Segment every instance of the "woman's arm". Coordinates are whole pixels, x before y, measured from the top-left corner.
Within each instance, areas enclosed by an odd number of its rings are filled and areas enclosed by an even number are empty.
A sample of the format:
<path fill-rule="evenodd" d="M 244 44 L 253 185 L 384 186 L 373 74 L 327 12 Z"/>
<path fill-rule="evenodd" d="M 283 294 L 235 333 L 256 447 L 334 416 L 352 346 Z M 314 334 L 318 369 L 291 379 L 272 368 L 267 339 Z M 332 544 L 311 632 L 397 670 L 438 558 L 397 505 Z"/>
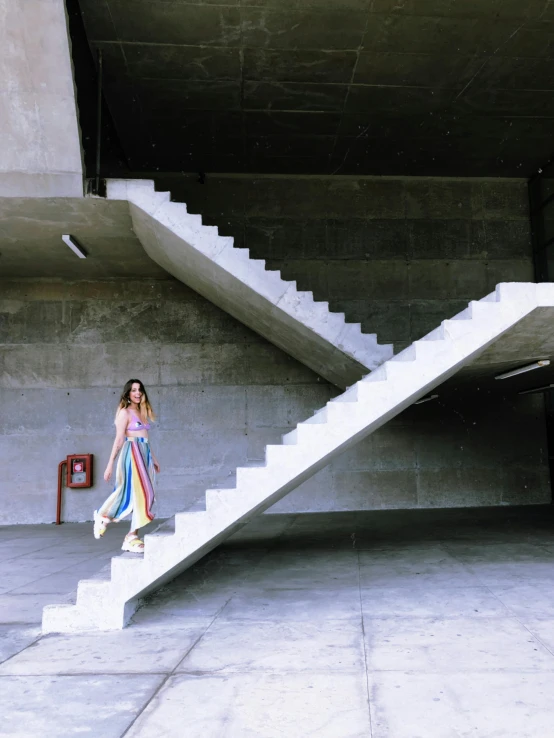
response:
<path fill-rule="evenodd" d="M 152 459 L 156 473 L 159 473 L 160 471 L 160 466 L 158 461 L 151 449 L 151 453 Z"/>
<path fill-rule="evenodd" d="M 109 481 L 112 474 L 114 461 L 118 453 L 125 441 L 125 435 L 128 422 L 128 418 L 127 411 L 123 409 L 119 410 L 115 420 L 116 430 L 116 435 L 108 463 L 104 475 L 105 481 Z"/>

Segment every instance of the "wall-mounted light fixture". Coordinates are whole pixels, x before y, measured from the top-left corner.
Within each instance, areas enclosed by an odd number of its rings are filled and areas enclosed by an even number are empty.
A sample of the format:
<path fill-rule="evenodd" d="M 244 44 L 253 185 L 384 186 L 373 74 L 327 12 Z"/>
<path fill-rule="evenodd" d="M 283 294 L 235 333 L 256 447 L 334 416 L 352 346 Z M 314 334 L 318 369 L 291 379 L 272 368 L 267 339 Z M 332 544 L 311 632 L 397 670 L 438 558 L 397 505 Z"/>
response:
<path fill-rule="evenodd" d="M 550 365 L 550 360 L 541 360 L 531 364 L 497 375 L 494 379 L 505 379 L 521 374 Z"/>
<path fill-rule="evenodd" d="M 68 234 L 66 235 L 62 235 L 62 239 L 76 255 L 80 258 L 87 258 L 87 255 L 85 251 L 75 238 Z"/>
<path fill-rule="evenodd" d="M 528 394 L 545 392 L 546 391 L 554 388 L 554 384 L 550 384 L 544 386 L 521 391 L 517 394 L 521 395 L 525 395 Z"/>
<path fill-rule="evenodd" d="M 434 394 L 427 396 L 415 402 L 414 405 L 417 405 L 425 403 L 438 398 L 439 394 Z"/>

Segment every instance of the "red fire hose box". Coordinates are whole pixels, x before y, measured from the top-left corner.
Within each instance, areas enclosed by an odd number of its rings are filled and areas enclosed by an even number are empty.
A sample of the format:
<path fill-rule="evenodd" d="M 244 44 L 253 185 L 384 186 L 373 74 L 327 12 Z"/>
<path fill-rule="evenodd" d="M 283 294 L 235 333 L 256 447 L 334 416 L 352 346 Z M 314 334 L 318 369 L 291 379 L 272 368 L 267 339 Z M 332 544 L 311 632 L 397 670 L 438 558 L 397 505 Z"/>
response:
<path fill-rule="evenodd" d="M 91 487 L 93 483 L 92 471 L 93 467 L 93 454 L 85 454 L 81 455 L 67 455 L 67 486 L 71 488 L 84 488 Z"/>
<path fill-rule="evenodd" d="M 57 500 L 56 523 L 57 525 L 61 524 L 61 514 L 63 483 L 63 467 L 66 466 L 66 485 L 70 488 L 90 488 L 93 484 L 93 454 L 74 454 L 69 456 L 58 465 L 58 491 Z"/>

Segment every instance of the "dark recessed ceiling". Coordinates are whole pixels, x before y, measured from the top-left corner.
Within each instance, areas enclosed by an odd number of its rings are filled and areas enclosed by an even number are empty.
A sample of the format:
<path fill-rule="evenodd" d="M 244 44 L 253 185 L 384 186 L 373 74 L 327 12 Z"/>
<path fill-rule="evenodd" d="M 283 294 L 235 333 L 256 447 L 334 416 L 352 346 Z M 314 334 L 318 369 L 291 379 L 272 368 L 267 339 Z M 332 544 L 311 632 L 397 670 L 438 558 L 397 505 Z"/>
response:
<path fill-rule="evenodd" d="M 130 168 L 134 171 L 196 171 L 294 173 L 474 175 L 529 176 L 548 159 L 554 148 L 554 4 L 547 0 L 240 0 L 184 2 L 177 0 L 79 0 L 90 49 L 103 51 L 105 78 L 104 93 Z"/>

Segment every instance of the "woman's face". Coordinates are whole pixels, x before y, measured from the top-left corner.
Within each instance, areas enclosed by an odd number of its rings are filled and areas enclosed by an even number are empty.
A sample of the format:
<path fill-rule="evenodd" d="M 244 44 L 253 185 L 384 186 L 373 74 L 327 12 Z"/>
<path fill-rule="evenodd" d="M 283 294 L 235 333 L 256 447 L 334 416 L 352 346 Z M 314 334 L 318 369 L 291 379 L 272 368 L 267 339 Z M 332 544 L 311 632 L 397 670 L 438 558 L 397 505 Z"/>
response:
<path fill-rule="evenodd" d="M 139 383 L 133 383 L 129 395 L 130 400 L 138 405 L 142 399 L 142 394 Z"/>

